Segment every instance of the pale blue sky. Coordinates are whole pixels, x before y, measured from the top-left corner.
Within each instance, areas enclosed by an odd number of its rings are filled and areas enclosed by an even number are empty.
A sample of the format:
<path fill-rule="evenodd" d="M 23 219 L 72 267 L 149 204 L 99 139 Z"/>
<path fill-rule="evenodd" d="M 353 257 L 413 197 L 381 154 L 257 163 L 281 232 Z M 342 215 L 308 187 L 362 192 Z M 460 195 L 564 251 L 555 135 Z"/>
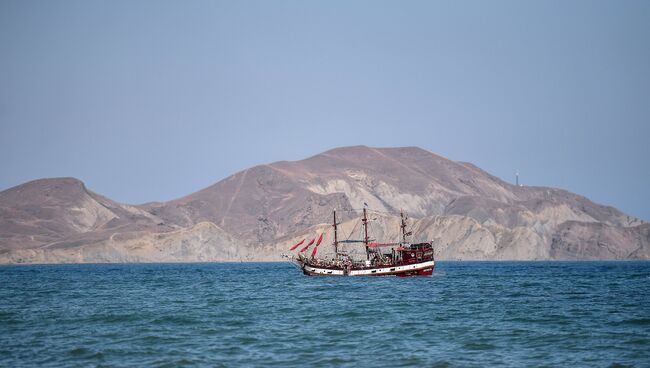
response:
<path fill-rule="evenodd" d="M 518 168 L 523 183 L 564 188 L 650 221 L 650 1 L 362 1 L 23 1 L 0 1 L 0 190 L 40 177 L 73 176 L 84 180 L 91 189 L 128 204 L 172 199 L 202 188 L 248 166 L 285 159 L 294 161 L 334 147 L 359 144 L 374 146 L 419 146 L 455 160 L 468 161 L 510 182 Z"/>

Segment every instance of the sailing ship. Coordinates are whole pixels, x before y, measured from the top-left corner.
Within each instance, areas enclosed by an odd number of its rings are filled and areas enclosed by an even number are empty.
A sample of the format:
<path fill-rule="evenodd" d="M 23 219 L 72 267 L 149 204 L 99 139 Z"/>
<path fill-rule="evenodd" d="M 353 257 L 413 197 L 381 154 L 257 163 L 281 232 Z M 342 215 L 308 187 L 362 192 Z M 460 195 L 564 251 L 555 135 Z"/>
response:
<path fill-rule="evenodd" d="M 334 209 L 333 214 L 333 240 L 334 254 L 333 258 L 317 258 L 316 254 L 323 237 L 322 232 L 309 258 L 303 254 L 317 239 L 313 239 L 294 256 L 287 256 L 305 275 L 314 276 L 431 276 L 435 265 L 433 246 L 431 242 L 411 243 L 407 238 L 413 234 L 407 230 L 407 218 L 402 210 L 400 214 L 401 242 L 379 243 L 369 238 L 368 231 L 369 220 L 364 206 L 361 221 L 363 229 L 363 239 L 357 240 L 339 240 L 337 217 Z M 350 253 L 341 249 L 343 244 L 358 244 L 365 247 L 366 260 L 353 259 Z M 305 239 L 291 247 L 291 251 L 297 250 L 304 243 Z"/>

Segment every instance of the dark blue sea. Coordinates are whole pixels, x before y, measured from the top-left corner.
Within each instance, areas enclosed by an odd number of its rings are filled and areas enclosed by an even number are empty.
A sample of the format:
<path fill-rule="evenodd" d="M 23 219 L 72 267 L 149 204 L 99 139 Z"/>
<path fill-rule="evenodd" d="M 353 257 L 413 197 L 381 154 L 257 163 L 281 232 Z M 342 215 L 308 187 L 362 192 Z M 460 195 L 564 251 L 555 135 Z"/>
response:
<path fill-rule="evenodd" d="M 396 367 L 570 366 L 579 367 L 650 366 L 650 262 L 440 262 L 431 277 L 407 278 L 320 278 L 303 276 L 292 265 L 279 263 L 201 264 L 49 265 L 0 267 L 0 367 L 178 367 L 301 366 Z"/>

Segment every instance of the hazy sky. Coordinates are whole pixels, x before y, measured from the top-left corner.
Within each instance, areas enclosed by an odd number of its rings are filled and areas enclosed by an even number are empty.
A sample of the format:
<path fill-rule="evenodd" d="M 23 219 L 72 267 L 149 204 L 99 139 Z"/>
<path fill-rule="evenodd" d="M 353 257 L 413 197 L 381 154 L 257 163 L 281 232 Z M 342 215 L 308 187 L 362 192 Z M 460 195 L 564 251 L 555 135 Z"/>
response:
<path fill-rule="evenodd" d="M 419 146 L 455 160 L 468 161 L 511 182 L 517 169 L 524 184 L 564 188 L 650 221 L 650 1 L 448 1 L 317 1 L 24 1 L 0 1 L 0 190 L 40 177 L 71 176 L 82 179 L 90 189 L 129 204 L 176 198 L 202 188 L 252 165 L 280 160 L 298 160 L 334 147 L 361 144 L 372 146 Z"/>

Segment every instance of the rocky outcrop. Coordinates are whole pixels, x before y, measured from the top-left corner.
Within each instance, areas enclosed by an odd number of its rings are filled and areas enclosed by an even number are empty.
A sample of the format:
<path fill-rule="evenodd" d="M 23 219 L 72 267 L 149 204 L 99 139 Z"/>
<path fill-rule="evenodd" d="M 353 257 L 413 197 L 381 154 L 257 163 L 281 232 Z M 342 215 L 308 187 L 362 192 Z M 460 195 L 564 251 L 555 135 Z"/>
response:
<path fill-rule="evenodd" d="M 555 259 L 591 260 L 606 259 L 650 259 L 650 224 L 645 224 L 632 227 L 625 227 L 613 226 L 602 223 L 588 223 L 573 221 L 567 221 L 559 226 L 551 241 L 549 257 Z"/>
<path fill-rule="evenodd" d="M 118 263 L 141 262 L 196 262 L 246 260 L 252 258 L 238 244 L 232 237 L 213 223 L 205 222 L 175 231 L 161 233 L 143 232 L 115 233 L 107 239 L 96 241 L 86 241 L 70 243 L 62 242 L 36 248 L 0 252 L 0 262 L 7 263 Z"/>

